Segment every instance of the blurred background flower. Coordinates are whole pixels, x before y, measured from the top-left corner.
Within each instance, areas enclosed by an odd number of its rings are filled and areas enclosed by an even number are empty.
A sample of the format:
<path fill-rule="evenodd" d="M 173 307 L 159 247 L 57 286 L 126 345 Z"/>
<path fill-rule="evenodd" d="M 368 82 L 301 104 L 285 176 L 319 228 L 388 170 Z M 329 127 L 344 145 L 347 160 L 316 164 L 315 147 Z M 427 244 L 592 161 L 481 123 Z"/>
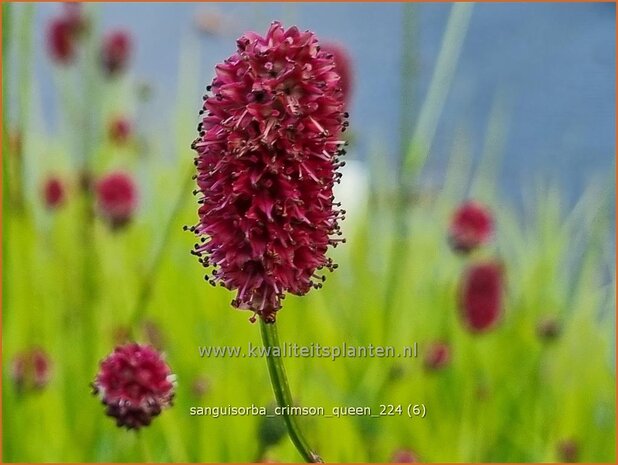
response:
<path fill-rule="evenodd" d="M 126 30 L 115 30 L 109 32 L 105 37 L 103 42 L 101 54 L 101 60 L 104 71 L 110 76 L 113 76 L 124 71 L 128 64 L 131 55 L 132 43 L 130 35 Z"/>
<path fill-rule="evenodd" d="M 108 131 L 110 140 L 118 145 L 122 145 L 126 143 L 130 138 L 132 134 L 132 125 L 131 121 L 124 117 L 116 117 L 110 121 Z"/>
<path fill-rule="evenodd" d="M 502 316 L 503 308 L 504 278 L 503 265 L 496 261 L 474 263 L 465 270 L 460 284 L 459 297 L 460 312 L 465 325 L 473 332 L 483 332 L 492 328 Z"/>
<path fill-rule="evenodd" d="M 138 198 L 136 186 L 131 176 L 124 172 L 112 172 L 102 177 L 97 183 L 96 190 L 98 211 L 101 216 L 113 229 L 117 229 L 127 225 L 132 218 L 137 205 Z"/>
<path fill-rule="evenodd" d="M 50 209 L 54 209 L 59 207 L 65 202 L 66 198 L 66 189 L 63 181 L 59 178 L 54 176 L 47 179 L 44 184 L 43 189 L 43 197 L 46 207 Z"/>
<path fill-rule="evenodd" d="M 41 390 L 47 386 L 51 376 L 51 362 L 47 353 L 42 349 L 37 347 L 22 351 L 13 357 L 11 365 L 11 376 L 17 390 L 21 393 L 37 390 Z"/>
<path fill-rule="evenodd" d="M 467 253 L 484 244 L 490 239 L 494 228 L 492 215 L 486 207 L 474 201 L 469 201 L 459 206 L 454 212 L 449 231 L 449 243 L 455 252 Z"/>
<path fill-rule="evenodd" d="M 435 342 L 430 344 L 426 350 L 425 358 L 424 362 L 426 370 L 439 370 L 447 366 L 450 361 L 450 349 L 447 343 L 441 342 Z"/>

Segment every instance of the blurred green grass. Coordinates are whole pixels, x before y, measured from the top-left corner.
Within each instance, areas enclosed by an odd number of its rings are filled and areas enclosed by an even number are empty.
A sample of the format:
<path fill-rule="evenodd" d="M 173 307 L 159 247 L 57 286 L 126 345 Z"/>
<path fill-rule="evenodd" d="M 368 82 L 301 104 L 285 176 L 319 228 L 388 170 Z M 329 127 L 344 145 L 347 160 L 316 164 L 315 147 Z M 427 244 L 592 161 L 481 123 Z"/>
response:
<path fill-rule="evenodd" d="M 463 132 L 457 136 L 442 186 L 434 192 L 419 189 L 413 200 L 395 209 L 392 194 L 376 168 L 369 202 L 347 222 L 348 243 L 331 253 L 340 268 L 329 276 L 323 288 L 304 297 L 287 297 L 278 319 L 282 342 L 328 345 L 388 344 L 397 347 L 419 343 L 421 356 L 426 345 L 437 339 L 449 341 L 454 359 L 446 369 L 432 374 L 423 369 L 422 359 L 285 359 L 292 392 L 300 405 L 331 407 L 425 403 L 427 418 L 387 417 L 300 418 L 311 444 L 325 460 L 335 462 L 388 462 L 396 449 L 409 448 L 424 462 L 557 462 L 557 443 L 571 439 L 579 445 L 581 462 L 615 462 L 615 283 L 610 218 L 613 184 L 593 183 L 574 207 L 567 209 L 559 189 L 543 179 L 524 187 L 524 209 L 502 198 L 494 183 L 502 126 L 499 104 L 489 118 L 483 162 L 473 171 Z M 120 166 L 135 173 L 140 190 L 140 210 L 128 230 L 113 234 L 98 220 L 93 224 L 92 243 L 83 243 L 83 208 L 76 185 L 80 135 L 68 109 L 58 134 L 49 133 L 35 111 L 22 115 L 26 172 L 24 212 L 5 207 L 3 269 L 3 460 L 7 462 L 248 462 L 256 460 L 258 417 L 190 417 L 190 406 L 269 405 L 273 397 L 264 360 L 257 358 L 199 358 L 199 345 L 260 345 L 259 327 L 248 322 L 250 314 L 230 308 L 231 292 L 209 286 L 202 278 L 203 270 L 189 253 L 195 239 L 181 227 L 196 221 L 196 204 L 187 185 L 193 156 L 189 148 L 195 129 L 195 116 L 199 103 L 190 98 L 203 86 L 195 80 L 197 44 L 188 40 L 179 59 L 178 108 L 166 115 L 167 133 L 144 128 L 149 148 L 146 155 L 137 147 L 120 150 L 104 141 L 95 124 L 118 111 L 139 113 L 130 78 L 111 84 L 94 81 L 100 112 L 95 112 L 89 166 L 98 174 Z M 100 359 L 113 349 L 118 329 L 132 324 L 136 311 L 160 329 L 168 362 L 179 379 L 175 405 L 138 434 L 118 429 L 89 390 Z M 452 209 L 470 195 L 489 204 L 495 214 L 498 229 L 495 242 L 476 257 L 497 256 L 506 264 L 507 297 L 502 324 L 486 335 L 469 335 L 458 318 L 455 298 L 458 281 L 466 262 L 449 251 L 445 236 Z M 10 377 L 10 361 L 20 350 L 35 344 L 44 348 L 54 362 L 50 385 L 41 393 L 18 394 Z M 39 199 L 39 183 L 52 170 L 74 181 L 67 206 L 55 213 L 46 212 Z M 549 315 L 558 318 L 564 330 L 558 340 L 544 345 L 536 336 L 538 322 Z M 423 141 L 410 144 L 415 178 L 420 179 L 432 136 L 423 132 Z M 268 451 L 269 459 L 291 463 L 300 457 L 286 438 Z M 67 108 L 80 103 L 70 82 L 76 75 L 58 75 L 57 80 Z M 425 122 L 431 127 L 440 115 L 439 95 L 425 101 Z M 203 376 L 211 386 L 203 398 L 195 394 L 191 384 Z M 91 260 L 93 290 L 84 290 L 83 265 Z M 142 324 L 132 327 L 139 342 L 148 340 Z M 19 101 L 29 102 L 27 83 L 21 83 Z M 143 304 L 136 308 L 145 285 L 152 287 Z M 377 149 L 369 164 L 383 166 Z M 391 272 L 394 258 L 399 261 L 395 281 Z M 24 19 L 15 34 L 26 35 Z M 24 9 L 14 12 L 19 19 L 28 12 Z"/>

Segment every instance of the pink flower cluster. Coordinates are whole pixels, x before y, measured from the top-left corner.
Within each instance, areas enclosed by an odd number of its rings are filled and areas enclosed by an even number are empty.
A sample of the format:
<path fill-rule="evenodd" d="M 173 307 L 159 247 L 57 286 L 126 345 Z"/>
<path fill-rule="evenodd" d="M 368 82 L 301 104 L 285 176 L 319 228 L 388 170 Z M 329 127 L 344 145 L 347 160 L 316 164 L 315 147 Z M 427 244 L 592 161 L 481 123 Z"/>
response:
<path fill-rule="evenodd" d="M 110 173 L 105 176 L 97 183 L 96 188 L 97 208 L 100 215 L 113 229 L 117 229 L 126 225 L 132 218 L 137 205 L 137 191 L 133 180 L 129 174 L 120 171 Z"/>
<path fill-rule="evenodd" d="M 153 347 L 131 343 L 116 348 L 113 353 L 101 362 L 100 369 L 93 384 L 94 393 L 98 395 L 105 406 L 107 415 L 114 417 L 118 426 L 123 426 L 129 429 L 137 429 L 150 424 L 153 418 L 161 413 L 163 409 L 171 406 L 174 395 L 174 377 L 169 367 L 160 354 Z"/>
<path fill-rule="evenodd" d="M 205 267 L 213 267 L 211 283 L 219 282 L 228 289 L 238 291 L 232 306 L 253 311 L 267 322 L 273 321 L 286 293 L 301 295 L 322 284 L 323 276 L 316 275 L 316 270 L 336 267 L 326 255 L 328 247 L 341 241 L 338 221 L 343 214 L 334 202 L 333 186 L 338 180 L 339 155 L 343 154 L 340 134 L 347 126 L 340 78 L 331 54 L 322 51 L 314 34 L 308 31 L 302 32 L 295 27 L 284 29 L 280 23 L 274 22 L 264 37 L 250 32 L 237 40 L 237 52 L 216 67 L 216 75 L 209 89 L 213 93 L 205 97 L 198 137 L 195 141 L 198 192 L 201 193 L 198 225 L 191 228 L 202 240 L 193 250 Z"/>

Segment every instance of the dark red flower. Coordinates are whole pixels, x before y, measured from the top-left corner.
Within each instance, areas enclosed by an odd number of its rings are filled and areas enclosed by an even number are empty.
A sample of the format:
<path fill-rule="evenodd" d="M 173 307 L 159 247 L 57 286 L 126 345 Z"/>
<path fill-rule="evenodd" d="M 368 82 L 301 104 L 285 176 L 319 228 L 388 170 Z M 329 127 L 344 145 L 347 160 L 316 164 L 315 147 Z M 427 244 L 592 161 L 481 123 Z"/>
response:
<path fill-rule="evenodd" d="M 98 182 L 96 187 L 97 201 L 97 206 L 100 214 L 114 229 L 124 226 L 130 221 L 137 206 L 137 194 L 134 182 L 128 174 L 121 172 L 114 172 L 105 176 Z"/>
<path fill-rule="evenodd" d="M 295 27 L 286 30 L 276 21 L 264 37 L 254 33 L 247 33 L 237 41 L 237 52 L 216 67 L 216 76 L 211 84 L 212 95 L 205 97 L 203 116 L 198 128 L 200 135 L 191 146 L 196 150 L 197 182 L 200 194 L 199 224 L 191 229 L 202 239 L 193 252 L 204 265 L 214 267 L 211 284 L 219 282 L 228 289 L 238 291 L 232 306 L 253 311 L 268 322 L 273 321 L 286 292 L 302 296 L 313 287 L 320 287 L 324 277 L 316 275 L 316 270 L 336 267 L 326 255 L 328 247 L 344 240 L 331 237 L 340 234 L 338 219 L 344 212 L 335 209 L 333 186 L 341 176 L 336 171 L 340 164 L 337 157 L 343 153 L 338 135 L 347 124 L 343 110 L 343 98 L 332 55 L 319 50 L 317 39 L 310 31 L 301 32 Z"/>
<path fill-rule="evenodd" d="M 83 35 L 88 28 L 88 20 L 84 15 L 80 3 L 66 3 L 64 7 L 62 14 L 50 21 L 47 32 L 47 43 L 48 51 L 52 59 L 58 64 L 67 65 L 71 63 L 75 58 L 77 51 L 77 42 L 81 35 Z"/>
<path fill-rule="evenodd" d="M 43 188 L 43 194 L 44 200 L 46 207 L 50 209 L 54 209 L 59 207 L 63 204 L 66 199 L 66 192 L 64 184 L 60 178 L 54 177 L 49 177 L 45 182 Z"/>
<path fill-rule="evenodd" d="M 16 355 L 12 361 L 11 370 L 11 376 L 19 392 L 42 389 L 48 384 L 51 374 L 51 363 L 47 354 L 41 348 L 32 348 Z"/>
<path fill-rule="evenodd" d="M 415 453 L 407 449 L 400 449 L 393 454 L 391 461 L 391 463 L 418 463 L 418 458 Z"/>
<path fill-rule="evenodd" d="M 106 408 L 106 414 L 116 418 L 117 426 L 129 429 L 137 429 L 149 425 L 154 417 L 160 414 L 162 410 L 172 405 L 174 394 L 174 376 L 160 353 L 150 346 L 131 343 L 116 348 L 113 353 L 103 360 L 100 365 L 100 369 L 92 385 L 95 394 L 99 396 Z"/>
<path fill-rule="evenodd" d="M 503 301 L 503 264 L 493 261 L 472 264 L 464 273 L 459 292 L 459 306 L 462 317 L 468 328 L 474 332 L 485 331 L 494 325 L 501 316 Z"/>
<path fill-rule="evenodd" d="M 443 368 L 449 364 L 450 360 L 450 350 L 449 346 L 445 343 L 441 342 L 435 342 L 428 346 L 425 356 L 424 363 L 426 370 L 438 370 Z"/>
<path fill-rule="evenodd" d="M 121 30 L 110 32 L 104 39 L 102 53 L 102 64 L 105 71 L 109 76 L 118 74 L 125 70 L 129 62 L 131 51 L 131 38 L 128 32 Z"/>
<path fill-rule="evenodd" d="M 494 228 L 492 215 L 486 207 L 475 201 L 470 201 L 461 205 L 454 213 L 449 231 L 449 241 L 454 251 L 458 252 L 467 253 L 488 241 L 493 233 Z"/>
<path fill-rule="evenodd" d="M 325 42 L 320 45 L 321 50 L 332 55 L 336 66 L 335 70 L 339 74 L 340 78 L 339 84 L 343 93 L 344 102 L 346 106 L 348 105 L 350 100 L 354 81 L 353 76 L 353 69 L 350 56 L 346 48 L 341 44 L 330 42 Z"/>
<path fill-rule="evenodd" d="M 47 35 L 47 43 L 48 51 L 52 60 L 59 64 L 66 65 L 70 64 L 75 59 L 76 49 L 75 38 L 70 20 L 66 16 L 63 16 L 52 19 L 48 26 Z"/>
<path fill-rule="evenodd" d="M 109 137 L 114 143 L 118 144 L 122 144 L 126 143 L 129 139 L 132 133 L 132 126 L 131 121 L 123 117 L 118 117 L 110 121 L 108 131 Z"/>

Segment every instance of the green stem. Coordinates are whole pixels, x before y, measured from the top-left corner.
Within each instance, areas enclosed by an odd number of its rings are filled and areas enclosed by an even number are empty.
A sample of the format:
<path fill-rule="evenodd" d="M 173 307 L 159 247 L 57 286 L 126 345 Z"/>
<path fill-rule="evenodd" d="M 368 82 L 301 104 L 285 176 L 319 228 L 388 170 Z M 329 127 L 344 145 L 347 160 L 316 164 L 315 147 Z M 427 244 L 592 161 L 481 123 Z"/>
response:
<path fill-rule="evenodd" d="M 416 82 L 418 54 L 417 51 L 418 37 L 416 12 L 417 6 L 411 3 L 404 3 L 402 7 L 403 11 L 402 18 L 402 24 L 403 34 L 402 38 L 401 73 L 400 126 L 400 148 L 399 157 L 397 161 L 397 167 L 402 166 L 405 155 L 407 153 L 410 140 L 408 134 L 412 127 L 413 118 L 415 110 L 414 101 L 414 87 Z"/>
<path fill-rule="evenodd" d="M 29 114 L 32 84 L 33 52 L 33 35 L 35 4 L 23 5 L 19 23 L 18 49 L 19 63 L 17 78 L 17 86 L 18 96 L 17 105 L 18 115 L 17 119 L 16 136 L 20 138 L 21 149 L 13 157 L 16 168 L 14 181 L 15 191 L 15 203 L 12 207 L 19 213 L 26 213 L 26 206 L 25 195 L 26 190 L 25 181 L 27 177 L 24 155 L 24 149 L 27 143 L 28 135 Z"/>
<path fill-rule="evenodd" d="M 81 85 L 73 95 L 77 102 L 77 114 L 79 118 L 75 126 L 79 131 L 78 152 L 80 162 L 81 176 L 85 176 L 88 181 L 82 184 L 81 240 L 83 241 L 82 272 L 82 308 L 81 308 L 85 342 L 84 351 L 84 359 L 88 365 L 96 361 L 96 345 L 91 342 L 98 340 L 97 317 L 94 311 L 95 302 L 99 296 L 97 277 L 99 272 L 98 253 L 95 230 L 95 215 L 93 210 L 94 196 L 91 184 L 93 177 L 93 168 L 96 145 L 94 123 L 95 113 L 94 109 L 100 109 L 99 96 L 101 92 L 101 88 L 94 72 L 97 68 L 94 64 L 98 58 L 98 49 L 96 49 L 96 38 L 89 34 L 86 38 L 84 45 L 84 55 L 80 58 L 78 71 Z M 96 29 L 96 20 L 95 16 L 90 16 L 91 26 Z"/>
<path fill-rule="evenodd" d="M 420 109 L 413 133 L 401 167 L 402 182 L 410 182 L 424 165 L 430 152 L 442 111 L 455 74 L 461 51 L 467 32 L 474 5 L 473 3 L 455 3 L 451 8 L 440 50 L 427 93 L 423 104 Z"/>
<path fill-rule="evenodd" d="M 138 451 L 139 457 L 141 454 L 141 459 L 146 463 L 151 463 L 155 462 L 155 461 L 145 437 L 140 431 L 136 431 L 135 438 L 138 444 Z"/>
<path fill-rule="evenodd" d="M 260 463 L 264 461 L 265 455 L 267 451 L 267 448 L 262 444 L 258 445 L 258 450 L 256 454 L 253 462 L 256 463 Z"/>
<path fill-rule="evenodd" d="M 407 148 L 400 167 L 399 192 L 394 207 L 394 236 L 389 258 L 390 264 L 385 296 L 385 312 L 383 316 L 383 339 L 387 335 L 391 325 L 395 304 L 396 293 L 403 279 L 406 254 L 402 253 L 406 246 L 410 227 L 408 218 L 410 209 L 411 187 L 415 178 L 424 166 L 429 154 L 444 105 L 455 74 L 457 64 L 469 24 L 473 8 L 473 3 L 456 3 L 452 7 L 427 95 L 416 119 L 414 131 L 408 144 L 401 144 Z M 403 27 L 408 28 L 413 24 L 413 10 L 406 8 Z M 408 33 L 405 29 L 403 41 L 409 41 Z M 407 72 L 404 68 L 402 75 L 406 76 Z"/>
<path fill-rule="evenodd" d="M 267 361 L 271 382 L 277 403 L 282 409 L 284 413 L 283 416 L 288 429 L 288 433 L 294 445 L 306 462 L 311 463 L 321 463 L 322 459 L 316 453 L 312 451 L 308 444 L 299 427 L 295 417 L 287 413 L 289 407 L 293 405 L 293 401 L 290 391 L 284 366 L 279 352 L 280 348 L 277 329 L 275 322 L 267 323 L 260 318 L 261 332 L 263 342 L 267 355 Z"/>

